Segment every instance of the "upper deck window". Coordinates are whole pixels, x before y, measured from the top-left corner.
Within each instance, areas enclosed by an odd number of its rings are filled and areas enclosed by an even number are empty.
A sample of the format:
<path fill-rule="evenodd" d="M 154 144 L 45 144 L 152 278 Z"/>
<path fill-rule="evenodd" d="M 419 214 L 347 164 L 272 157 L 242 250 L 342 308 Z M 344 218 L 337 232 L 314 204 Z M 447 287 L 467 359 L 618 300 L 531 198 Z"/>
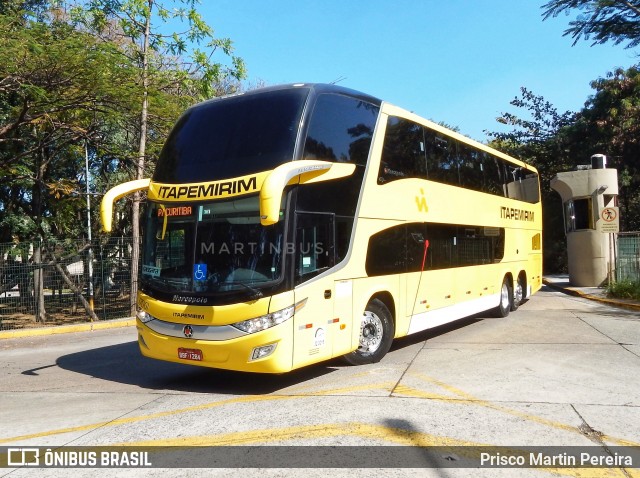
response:
<path fill-rule="evenodd" d="M 162 183 L 195 183 L 237 177 L 272 169 L 281 164 L 292 160 L 302 111 L 309 91 L 306 87 L 271 91 L 267 93 L 242 95 L 204 103 L 189 110 L 181 117 L 168 138 L 159 157 L 153 180 Z"/>
<path fill-rule="evenodd" d="M 335 94 L 322 94 L 318 98 L 311 118 L 305 146 L 303 159 L 313 159 L 336 162 L 351 162 L 362 166 L 366 165 L 367 160 L 379 109 L 377 106 L 354 98 Z"/>

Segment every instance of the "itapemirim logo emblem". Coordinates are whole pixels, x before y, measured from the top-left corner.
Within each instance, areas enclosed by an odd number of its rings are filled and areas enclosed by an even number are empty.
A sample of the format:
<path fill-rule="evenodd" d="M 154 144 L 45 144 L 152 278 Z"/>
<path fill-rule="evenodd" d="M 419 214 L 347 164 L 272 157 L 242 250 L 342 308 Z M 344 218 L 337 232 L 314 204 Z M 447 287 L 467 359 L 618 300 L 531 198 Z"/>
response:
<path fill-rule="evenodd" d="M 428 212 L 428 207 L 424 191 L 421 187 L 420 191 L 420 195 L 415 197 L 416 204 L 419 211 L 420 212 Z"/>

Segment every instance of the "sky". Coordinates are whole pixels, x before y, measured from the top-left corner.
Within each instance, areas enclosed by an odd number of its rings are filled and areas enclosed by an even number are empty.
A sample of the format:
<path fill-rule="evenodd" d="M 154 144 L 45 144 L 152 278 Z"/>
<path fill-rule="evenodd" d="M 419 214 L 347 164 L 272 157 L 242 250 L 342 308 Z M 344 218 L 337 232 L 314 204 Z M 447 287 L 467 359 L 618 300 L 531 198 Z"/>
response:
<path fill-rule="evenodd" d="M 637 51 L 627 50 L 621 45 L 592 45 L 586 40 L 572 47 L 573 39 L 562 34 L 575 14 L 542 20 L 542 1 L 522 0 L 202 0 L 198 10 L 219 37 L 228 37 L 234 42 L 235 54 L 243 58 L 247 66 L 249 83 L 263 82 L 269 85 L 304 82 L 333 83 L 364 92 L 414 112 L 420 116 L 458 128 L 461 133 L 480 141 L 487 141 L 486 131 L 505 131 L 495 118 L 504 112 L 519 112 L 510 103 L 524 86 L 549 101 L 560 111 L 579 111 L 593 91 L 589 83 L 617 67 L 628 67 L 640 61 Z M 221 55 L 214 59 L 222 62 L 226 59 Z"/>

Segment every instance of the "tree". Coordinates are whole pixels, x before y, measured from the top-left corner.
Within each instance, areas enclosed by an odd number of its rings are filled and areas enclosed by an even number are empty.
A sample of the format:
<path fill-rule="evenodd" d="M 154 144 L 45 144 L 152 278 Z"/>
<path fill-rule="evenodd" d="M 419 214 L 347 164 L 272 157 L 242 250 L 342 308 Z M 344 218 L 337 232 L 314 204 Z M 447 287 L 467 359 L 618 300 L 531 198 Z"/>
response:
<path fill-rule="evenodd" d="M 81 204 L 78 171 L 85 169 L 77 164 L 85 157 L 77 153 L 78 144 L 104 141 L 101 131 L 102 126 L 115 111 L 127 110 L 130 98 L 135 97 L 134 69 L 123 61 L 114 46 L 97 42 L 91 35 L 76 30 L 66 23 L 50 19 L 43 21 L 33 19 L 28 12 L 18 9 L 8 10 L 6 15 L 0 15 L 0 29 L 5 33 L 0 39 L 4 61 L 0 61 L 0 172 L 4 180 L 0 188 L 0 240 L 36 240 L 33 257 L 34 294 L 37 299 L 36 320 L 45 321 L 42 266 L 46 252 L 42 248 L 43 241 L 55 233 L 65 220 L 59 212 L 70 205 L 72 210 Z M 53 266 L 58 262 L 53 252 L 49 250 Z M 74 220 L 65 215 L 68 221 L 66 225 L 73 224 Z M 76 222 L 74 233 L 79 233 Z"/>
<path fill-rule="evenodd" d="M 123 45 L 123 50 L 130 60 L 137 62 L 139 73 L 139 82 L 142 87 L 141 109 L 139 119 L 137 155 L 135 161 L 135 180 L 146 177 L 145 168 L 147 161 L 147 144 L 149 128 L 149 93 L 152 86 L 152 69 L 159 71 L 166 69 L 167 59 L 172 63 L 172 68 L 182 73 L 163 88 L 179 88 L 189 92 L 196 99 L 208 98 L 215 93 L 215 85 L 227 78 L 232 77 L 239 80 L 245 76 L 244 63 L 240 58 L 232 55 L 232 44 L 230 40 L 215 38 L 211 27 L 206 24 L 195 8 L 195 0 L 178 0 L 180 7 L 171 11 L 165 6 L 168 2 L 160 0 L 88 0 L 85 7 L 76 7 L 72 14 L 78 21 L 109 40 L 119 38 Z M 131 264 L 132 289 L 130 306 L 132 314 L 136 311 L 136 302 L 140 232 L 139 228 L 140 194 L 136 192 L 132 206 L 132 226 L 133 248 Z M 185 31 L 166 34 L 155 22 L 166 23 L 170 20 L 186 22 Z M 213 60 L 213 55 L 218 49 L 231 58 L 231 67 Z M 197 47 L 204 43 L 209 53 L 206 53 Z M 161 90 L 164 86 L 155 84 Z"/>
<path fill-rule="evenodd" d="M 556 173 L 574 165 L 578 144 L 572 142 L 566 135 L 566 128 L 575 123 L 576 114 L 569 111 L 561 113 L 549 102 L 541 96 L 535 94 L 526 88 L 522 87 L 520 96 L 513 99 L 510 104 L 525 111 L 524 115 L 519 116 L 511 113 L 504 113 L 496 119 L 499 123 L 513 127 L 512 131 L 504 133 L 498 132 L 487 132 L 488 136 L 494 138 L 495 145 L 515 156 L 519 157 L 538 168 L 541 176 L 541 185 L 543 193 L 551 192 L 549 182 Z"/>
<path fill-rule="evenodd" d="M 584 155 L 580 141 L 576 141 L 569 133 L 571 126 L 575 123 L 576 114 L 569 111 L 561 113 L 549 102 L 522 86 L 520 96 L 513 99 L 510 104 L 525 112 L 522 116 L 506 112 L 497 118 L 497 122 L 513 127 L 510 132 L 487 132 L 488 136 L 493 138 L 491 145 L 538 168 L 540 178 L 543 208 L 544 245 L 543 250 L 545 267 L 554 272 L 561 271 L 566 263 L 566 251 L 564 239 L 564 226 L 561 213 L 552 213 L 562 211 L 557 193 L 550 188 L 550 182 L 557 172 L 569 170 L 582 160 Z"/>
<path fill-rule="evenodd" d="M 581 141 L 592 152 L 601 152 L 609 157 L 609 165 L 618 168 L 619 177 L 621 214 L 621 228 L 627 231 L 640 229 L 640 199 L 637 193 L 640 188 L 640 165 L 638 161 L 640 154 L 640 66 L 635 66 L 627 69 L 619 68 L 592 82 L 595 94 L 588 99 L 571 132 L 576 141 Z"/>
<path fill-rule="evenodd" d="M 508 133 L 488 133 L 494 140 L 494 146 L 521 158 L 537 167 L 540 173 L 541 180 L 545 227 L 545 256 L 547 265 L 558 265 L 557 257 L 564 255 L 561 215 L 552 212 L 561 210 L 557 194 L 549 189 L 550 179 L 559 172 L 574 169 L 576 165 L 587 163 L 590 156 L 596 153 L 604 153 L 609 159 L 608 165 L 617 168 L 619 177 L 619 199 L 621 207 L 621 229 L 627 231 L 640 229 L 640 198 L 637 193 L 640 188 L 640 166 L 637 159 L 640 155 L 640 65 L 625 69 L 620 68 L 591 83 L 594 93 L 579 112 L 559 114 L 554 106 L 522 87 L 522 96 L 513 100 L 510 104 L 528 112 L 524 118 L 511 113 L 505 113 L 497 120 L 514 128 Z"/>
<path fill-rule="evenodd" d="M 570 35 L 574 40 L 574 46 L 580 39 L 593 40 L 592 45 L 603 44 L 611 41 L 616 45 L 626 43 L 625 48 L 633 48 L 640 45 L 640 0 L 552 0 L 541 7 L 544 9 L 543 18 L 557 17 L 561 13 L 569 14 L 573 9 L 584 13 L 579 14 L 577 18 L 569 23 L 569 28 L 565 30 L 564 35 Z"/>

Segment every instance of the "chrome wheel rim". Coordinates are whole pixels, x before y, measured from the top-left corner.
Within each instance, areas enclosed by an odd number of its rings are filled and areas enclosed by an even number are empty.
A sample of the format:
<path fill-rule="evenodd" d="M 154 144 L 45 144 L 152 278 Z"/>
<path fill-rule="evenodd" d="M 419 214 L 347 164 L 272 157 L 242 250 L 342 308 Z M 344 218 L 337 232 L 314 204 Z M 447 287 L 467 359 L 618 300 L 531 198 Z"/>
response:
<path fill-rule="evenodd" d="M 505 283 L 503 283 L 501 291 L 501 300 L 500 298 L 502 308 L 506 309 L 510 307 L 509 286 Z"/>
<path fill-rule="evenodd" d="M 515 288 L 514 295 L 514 300 L 516 304 L 518 304 L 522 301 L 523 297 L 523 290 L 522 283 L 518 280 Z"/>
<path fill-rule="evenodd" d="M 379 348 L 382 342 L 383 334 L 383 325 L 381 319 L 375 314 L 369 311 L 365 311 L 362 319 L 358 351 L 362 353 L 373 353 Z"/>

